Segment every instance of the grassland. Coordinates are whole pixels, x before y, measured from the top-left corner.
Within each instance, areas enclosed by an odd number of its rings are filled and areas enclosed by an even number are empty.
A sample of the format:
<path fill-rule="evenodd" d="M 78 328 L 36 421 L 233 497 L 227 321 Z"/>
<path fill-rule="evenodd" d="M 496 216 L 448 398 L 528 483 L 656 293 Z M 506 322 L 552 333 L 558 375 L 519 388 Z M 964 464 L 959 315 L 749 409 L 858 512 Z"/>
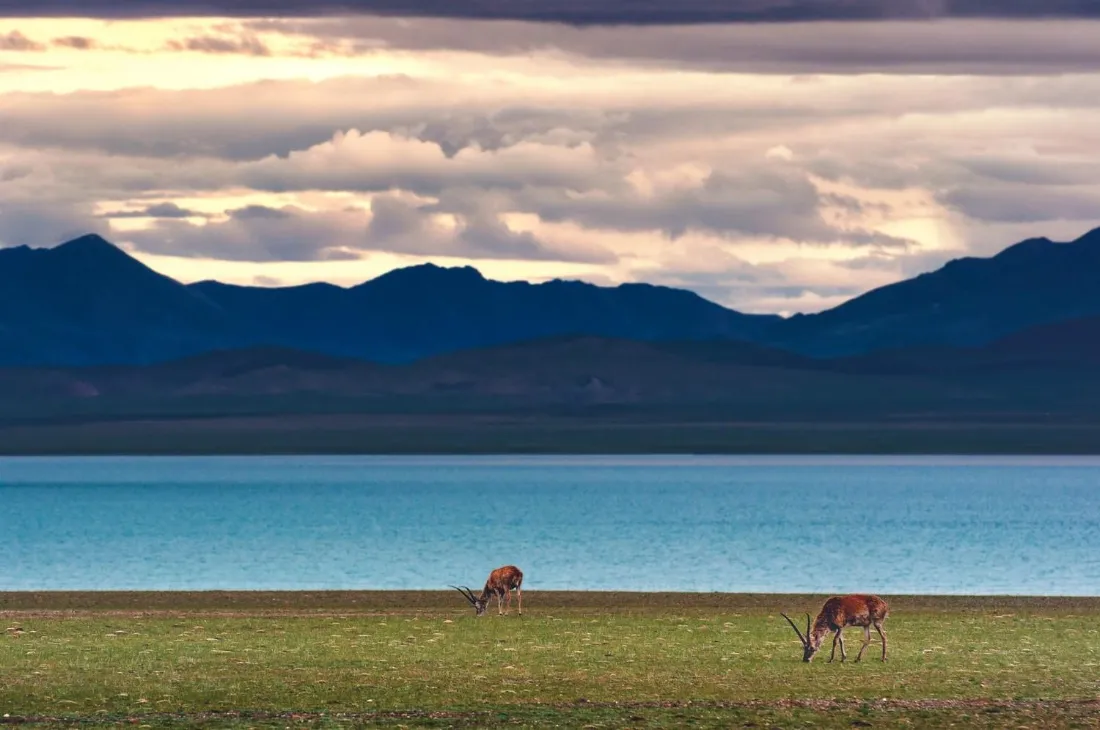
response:
<path fill-rule="evenodd" d="M 46 726 L 95 725 L 236 727 L 359 726 L 426 727 L 1100 727 L 1100 599 L 1055 599 L 891 597 L 890 661 L 880 663 L 873 645 L 862 663 L 801 663 L 798 640 L 776 613 L 814 611 L 823 597 L 714 594 L 565 593 L 526 591 L 525 615 L 474 617 L 456 592 L 198 593 L 0 593 L 0 712 L 5 722 Z M 859 645 L 859 630 L 849 630 L 849 652 Z"/>

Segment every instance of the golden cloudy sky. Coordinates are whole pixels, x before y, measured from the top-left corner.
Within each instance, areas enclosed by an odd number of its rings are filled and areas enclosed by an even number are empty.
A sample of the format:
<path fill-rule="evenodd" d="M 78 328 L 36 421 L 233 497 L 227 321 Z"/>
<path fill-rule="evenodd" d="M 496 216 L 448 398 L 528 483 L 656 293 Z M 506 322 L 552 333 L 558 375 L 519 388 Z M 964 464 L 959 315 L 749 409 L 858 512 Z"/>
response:
<path fill-rule="evenodd" d="M 804 17 L 680 25 L 656 23 L 590 26 L 508 19 L 438 18 L 427 5 L 414 17 L 356 15 L 312 17 L 281 0 L 253 12 L 248 0 L 208 5 L 227 17 L 190 17 L 187 2 L 126 11 L 124 2 L 85 19 L 58 0 L 37 7 L 55 17 L 29 17 L 12 2 L 0 0 L 0 245 L 47 246 L 95 230 L 160 271 L 187 282 L 205 278 L 269 285 L 321 280 L 350 285 L 411 262 L 470 263 L 494 279 L 576 277 L 599 283 L 642 281 L 681 286 L 743 311 L 788 313 L 823 309 L 874 287 L 927 271 L 961 255 L 987 255 L 1033 234 L 1069 240 L 1100 223 L 1100 25 L 1098 3 L 1065 2 L 1061 17 L 1029 17 L 1010 1 L 1002 17 L 830 17 L 824 0 Z M 944 3 L 912 2 L 908 7 L 935 15 Z M 766 16 L 770 3 L 735 3 Z"/>

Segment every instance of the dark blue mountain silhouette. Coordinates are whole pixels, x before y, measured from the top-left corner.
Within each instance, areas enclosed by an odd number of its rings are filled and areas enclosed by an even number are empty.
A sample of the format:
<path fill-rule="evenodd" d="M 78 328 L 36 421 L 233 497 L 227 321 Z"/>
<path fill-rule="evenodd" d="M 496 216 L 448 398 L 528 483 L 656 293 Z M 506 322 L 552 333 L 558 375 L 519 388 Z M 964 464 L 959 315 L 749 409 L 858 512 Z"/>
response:
<path fill-rule="evenodd" d="M 644 340 L 697 339 L 758 339 L 779 317 L 742 314 L 719 306 L 687 291 L 639 284 L 605 287 L 570 281 L 504 283 L 487 280 L 473 268 L 443 268 L 429 264 L 401 269 L 348 289 L 325 284 L 280 288 L 243 287 L 206 281 L 186 286 L 155 272 L 98 236 L 86 236 L 50 249 L 13 248 L 0 250 L 0 365 L 41 365 L 146 364 L 221 349 L 268 345 L 385 362 L 402 362 L 448 351 L 555 335 L 580 334 Z"/>
<path fill-rule="evenodd" d="M 1027 239 L 990 258 L 964 258 L 951 261 L 936 271 L 871 291 L 823 313 L 793 316 L 767 340 L 775 345 L 814 355 L 846 355 L 882 349 L 932 345 L 974 346 L 984 344 L 1031 326 L 1100 314 L 1100 227 L 1070 243 L 1057 243 L 1045 238 Z"/>
<path fill-rule="evenodd" d="M 854 355 L 883 350 L 903 351 L 890 357 L 925 359 L 939 347 L 979 346 L 1031 327 L 1100 315 L 1100 232 L 1099 228 L 1071 243 L 1056 243 L 1044 238 L 1023 241 L 992 257 L 955 259 L 936 271 L 865 294 L 826 312 L 783 319 L 768 315 L 746 315 L 720 306 L 688 291 L 643 284 L 602 287 L 580 282 L 559 280 L 538 284 L 486 280 L 474 267 L 444 268 L 429 264 L 396 270 L 350 289 L 324 284 L 277 288 L 236 286 L 209 281 L 186 286 L 155 272 L 98 236 L 85 236 L 52 249 L 0 248 L 0 365 L 43 365 L 144 364 L 226 349 L 267 346 L 390 363 L 407 362 L 447 352 L 562 336 L 589 336 L 653 342 L 735 340 L 758 343 L 816 357 Z"/>
<path fill-rule="evenodd" d="M 117 362 L 142 363 L 234 343 L 236 330 L 220 307 L 172 279 L 156 273 L 100 237 L 90 234 L 50 249 L 13 248 L 0 250 L 0 362 L 7 364 L 84 364 Z"/>
<path fill-rule="evenodd" d="M 250 323 L 252 335 L 261 342 L 387 362 L 401 362 L 456 350 L 566 334 L 581 334 L 643 340 L 694 339 L 758 339 L 767 327 L 780 321 L 779 317 L 742 314 L 722 307 L 687 291 L 632 283 L 612 288 L 559 280 L 538 284 L 490 281 L 472 267 L 444 268 L 427 264 L 396 270 L 349 289 L 317 284 L 283 289 L 258 289 L 203 281 L 189 287 Z"/>

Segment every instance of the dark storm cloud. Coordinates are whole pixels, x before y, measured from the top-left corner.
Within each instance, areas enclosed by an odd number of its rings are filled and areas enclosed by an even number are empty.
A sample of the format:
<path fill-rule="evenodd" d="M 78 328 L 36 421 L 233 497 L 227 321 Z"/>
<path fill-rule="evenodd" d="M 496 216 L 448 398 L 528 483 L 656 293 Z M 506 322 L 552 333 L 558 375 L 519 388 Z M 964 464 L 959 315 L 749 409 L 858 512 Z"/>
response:
<path fill-rule="evenodd" d="M 1059 20 L 1008 22 L 1003 20 L 959 19 L 929 23 L 893 19 L 873 22 L 794 23 L 576 27 L 557 24 L 504 21 L 490 23 L 434 18 L 403 19 L 362 16 L 346 18 L 281 18 L 244 21 L 241 26 L 251 31 L 280 33 L 310 41 L 310 55 L 351 56 L 376 53 L 378 49 L 424 51 L 458 51 L 504 56 L 520 56 L 554 49 L 588 59 L 621 60 L 665 67 L 752 73 L 835 73 L 888 72 L 930 74 L 1050 74 L 1100 69 L 1100 45 L 1097 41 L 1097 26 L 1090 22 Z"/>
<path fill-rule="evenodd" d="M 645 24 L 743 22 L 769 22 L 954 17 L 994 17 L 1017 18 L 1058 17 L 1100 17 L 1100 0 L 869 0 L 681 0 L 675 3 L 664 0 L 486 0 L 316 0 L 35 0 L 0 0 L 0 17 L 91 17 L 114 18 L 203 16 L 308 16 L 355 13 L 401 16 L 531 20 L 579 24 Z"/>

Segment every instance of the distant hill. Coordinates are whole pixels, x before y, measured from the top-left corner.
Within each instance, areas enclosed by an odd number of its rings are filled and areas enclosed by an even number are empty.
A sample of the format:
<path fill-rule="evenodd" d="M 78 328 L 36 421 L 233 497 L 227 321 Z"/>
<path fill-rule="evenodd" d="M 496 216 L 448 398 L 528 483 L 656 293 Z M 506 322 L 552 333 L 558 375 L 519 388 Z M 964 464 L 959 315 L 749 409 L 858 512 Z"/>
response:
<path fill-rule="evenodd" d="M 1089 318 L 1100 317 L 1100 232 L 1099 228 L 1069 244 L 1031 238 L 992 257 L 958 259 L 933 272 L 872 291 L 828 311 L 789 318 L 735 312 L 684 290 L 641 284 L 602 287 L 580 282 L 557 280 L 540 284 L 489 281 L 472 267 L 444 268 L 429 264 L 399 269 L 349 289 L 322 283 L 280 288 L 245 287 L 207 281 L 186 286 L 155 272 L 98 236 L 86 236 L 51 249 L 0 248 L 0 365 L 71 366 L 156 363 L 212 351 L 263 347 L 295 350 L 380 363 L 406 363 L 446 353 L 556 337 L 581 336 L 642 342 L 695 342 L 701 356 L 728 357 L 709 343 L 732 340 L 769 346 L 755 355 L 776 360 L 798 353 L 816 357 L 857 357 L 845 367 L 876 371 L 888 362 L 900 372 L 918 370 L 945 357 L 957 366 L 969 357 L 940 351 L 985 345 L 1019 332 L 1021 340 L 1007 340 L 1003 347 L 1048 349 L 1051 344 L 1023 331 L 1059 322 L 1081 321 L 1044 335 L 1062 343 L 1066 357 L 1086 356 L 1087 348 L 1067 349 L 1069 341 L 1085 336 Z"/>
<path fill-rule="evenodd" d="M 1056 322 L 1028 328 L 1005 337 L 989 345 L 985 349 L 1003 361 L 1059 363 L 1085 365 L 1100 365 L 1100 316 L 1095 316 Z"/>
<path fill-rule="evenodd" d="M 560 408 L 621 407 L 636 413 L 676 411 L 689 420 L 693 414 L 718 414 L 737 420 L 798 420 L 835 422 L 856 419 L 956 419 L 1008 414 L 1035 417 L 1093 417 L 1100 405 L 1100 370 L 1079 366 L 1076 355 L 1021 359 L 1030 338 L 1046 341 L 1059 335 L 1036 330 L 980 348 L 947 348 L 886 351 L 852 358 L 816 359 L 733 341 L 650 342 L 592 337 L 557 337 L 443 354 L 404 364 L 382 364 L 273 347 L 219 351 L 148 366 L 102 366 L 78 368 L 0 368 L 0 418 L 83 412 L 98 418 L 125 413 L 167 417 L 196 408 L 223 415 L 324 410 L 402 413 L 495 412 L 519 409 L 546 414 Z"/>
<path fill-rule="evenodd" d="M 451 396 L 493 397 L 537 403 L 620 401 L 744 400 L 746 388 L 759 393 L 769 382 L 790 377 L 786 371 L 815 370 L 815 360 L 734 341 L 658 342 L 578 336 L 557 337 L 443 354 L 400 365 L 369 362 L 276 347 L 259 347 L 216 351 L 162 363 L 140 366 L 95 366 L 79 368 L 0 368 L 0 398 L 174 398 L 204 395 L 272 395 L 290 393 L 311 393 L 345 396 L 447 398 Z"/>
<path fill-rule="evenodd" d="M 770 344 L 816 355 L 835 356 L 885 349 L 931 345 L 967 346 L 985 344 L 1028 327 L 1069 319 L 1100 315 L 1100 228 L 1070 243 L 1057 243 L 1045 238 L 1025 240 L 990 258 L 964 258 L 951 261 L 938 270 L 869 292 L 819 314 L 793 316 L 765 338 Z"/>
<path fill-rule="evenodd" d="M 936 345 L 882 349 L 863 354 L 819 360 L 823 366 L 849 373 L 962 375 L 967 374 L 990 376 L 1007 373 L 1040 373 L 1053 370 L 1065 373 L 1083 371 L 1100 373 L 1096 368 L 1100 363 L 1100 317 L 1088 317 L 1033 326 L 977 347 L 959 347 Z M 1036 380 L 1034 387 L 1049 387 L 1041 380 Z"/>
<path fill-rule="evenodd" d="M 443 268 L 429 264 L 397 270 L 350 289 L 324 284 L 269 289 L 202 282 L 187 287 L 155 272 L 98 236 L 86 236 L 51 249 L 0 248 L 0 365 L 147 364 L 218 349 L 275 346 L 384 362 L 403 362 L 449 351 L 557 335 L 579 334 L 646 340 L 731 338 L 754 341 L 781 318 L 769 315 L 745 315 L 720 306 L 687 291 L 636 283 L 607 288 L 569 280 L 538 284 L 490 281 L 472 268 Z"/>

